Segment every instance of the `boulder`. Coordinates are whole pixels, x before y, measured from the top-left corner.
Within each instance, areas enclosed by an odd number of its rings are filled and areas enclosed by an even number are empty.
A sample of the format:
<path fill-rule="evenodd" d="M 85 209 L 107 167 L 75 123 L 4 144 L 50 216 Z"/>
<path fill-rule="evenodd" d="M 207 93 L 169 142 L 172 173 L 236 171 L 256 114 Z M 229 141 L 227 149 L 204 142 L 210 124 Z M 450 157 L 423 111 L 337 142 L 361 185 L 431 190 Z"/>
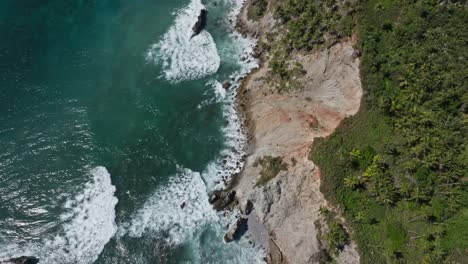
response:
<path fill-rule="evenodd" d="M 220 198 L 216 192 L 212 193 L 209 197 L 209 202 L 210 204 L 214 204 L 218 199 L 219 201 L 219 197 Z"/>
<path fill-rule="evenodd" d="M 14 258 L 4 261 L 0 261 L 0 264 L 35 264 L 39 263 L 39 259 L 35 257 L 27 256 L 20 256 L 22 257 Z"/>
<path fill-rule="evenodd" d="M 206 27 L 207 21 L 207 17 L 208 11 L 204 9 L 203 8 L 200 12 L 200 14 L 198 17 L 197 21 L 192 28 L 193 32 L 193 34 L 191 37 L 192 39 L 195 35 L 196 36 L 201 33 L 202 30 Z"/>

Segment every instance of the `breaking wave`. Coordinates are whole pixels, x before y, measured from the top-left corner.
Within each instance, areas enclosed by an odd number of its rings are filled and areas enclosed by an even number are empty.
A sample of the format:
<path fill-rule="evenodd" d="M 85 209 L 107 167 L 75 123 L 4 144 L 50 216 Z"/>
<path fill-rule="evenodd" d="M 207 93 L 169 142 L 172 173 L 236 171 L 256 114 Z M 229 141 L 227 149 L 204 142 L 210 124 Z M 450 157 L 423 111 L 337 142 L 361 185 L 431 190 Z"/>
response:
<path fill-rule="evenodd" d="M 204 30 L 198 35 L 192 38 L 193 33 L 192 28 L 196 21 L 200 12 L 204 7 L 200 0 L 193 0 L 188 6 L 180 10 L 176 14 L 175 24 L 163 35 L 162 40 L 151 46 L 146 55 L 147 60 L 162 65 L 163 73 L 163 77 L 170 81 L 177 81 L 199 79 L 205 76 L 216 72 L 220 66 L 221 60 L 218 54 L 215 42 L 210 34 Z"/>
<path fill-rule="evenodd" d="M 46 238 L 39 242 L 22 246 L 13 244 L 5 245 L 0 245 L 0 259 L 7 259 L 24 255 L 29 255 L 38 257 L 41 263 L 56 264 L 80 263 L 81 264 L 93 263 L 97 258 L 107 243 L 114 235 L 117 229 L 115 222 L 115 206 L 118 201 L 114 195 L 116 188 L 112 185 L 110 176 L 105 167 L 96 167 L 90 170 L 92 180 L 86 183 L 82 192 L 65 203 L 64 208 L 67 212 L 59 216 L 63 226 L 55 236 Z"/>
<path fill-rule="evenodd" d="M 195 232 L 206 224 L 218 220 L 218 216 L 208 201 L 208 196 L 206 186 L 200 174 L 187 169 L 179 169 L 179 173 L 170 180 L 167 185 L 157 190 L 155 194 L 147 200 L 141 209 L 137 211 L 135 215 L 130 222 L 124 229 L 121 235 L 127 234 L 132 237 L 141 237 L 146 234 L 152 234 L 163 240 L 169 245 L 176 245 L 184 242 Z"/>

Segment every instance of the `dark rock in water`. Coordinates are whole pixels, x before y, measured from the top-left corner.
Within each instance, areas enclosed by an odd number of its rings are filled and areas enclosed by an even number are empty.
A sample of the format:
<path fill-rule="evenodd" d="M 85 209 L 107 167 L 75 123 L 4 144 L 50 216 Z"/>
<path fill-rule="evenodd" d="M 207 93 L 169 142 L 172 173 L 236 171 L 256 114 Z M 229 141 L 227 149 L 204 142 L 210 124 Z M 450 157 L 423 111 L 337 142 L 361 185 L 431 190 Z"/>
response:
<path fill-rule="evenodd" d="M 194 33 L 193 34 L 191 37 L 192 39 L 195 35 L 196 36 L 201 33 L 202 30 L 206 27 L 207 21 L 207 17 L 208 11 L 204 9 L 202 9 L 199 16 L 197 21 L 194 25 L 192 29 Z"/>
<path fill-rule="evenodd" d="M 22 257 L 14 258 L 13 258 L 9 260 L 4 261 L 0 261 L 0 264 L 35 264 L 39 263 L 39 259 L 35 257 L 25 256 L 20 256 Z"/>
<path fill-rule="evenodd" d="M 186 202 L 183 202 L 180 206 L 181 209 L 184 209 L 186 205 Z"/>
<path fill-rule="evenodd" d="M 228 81 L 227 81 L 223 83 L 222 87 L 225 89 L 229 89 L 231 87 L 231 83 Z"/>
<path fill-rule="evenodd" d="M 244 218 L 240 217 L 236 222 L 228 231 L 225 235 L 223 240 L 227 243 L 231 242 L 235 240 L 238 240 L 247 232 L 248 228 L 248 218 Z"/>

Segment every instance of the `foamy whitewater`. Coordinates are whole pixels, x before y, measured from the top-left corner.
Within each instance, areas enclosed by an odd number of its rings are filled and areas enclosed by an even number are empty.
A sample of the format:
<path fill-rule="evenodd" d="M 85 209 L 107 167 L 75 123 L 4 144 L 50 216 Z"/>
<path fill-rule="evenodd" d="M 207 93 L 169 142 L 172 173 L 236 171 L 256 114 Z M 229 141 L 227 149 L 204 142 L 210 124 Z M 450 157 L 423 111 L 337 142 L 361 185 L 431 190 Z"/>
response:
<path fill-rule="evenodd" d="M 185 241 L 194 232 L 204 224 L 218 220 L 216 213 L 208 202 L 208 197 L 205 183 L 203 181 L 200 174 L 187 169 L 179 169 L 179 173 L 171 178 L 168 184 L 156 192 L 135 215 L 128 228 L 124 232 L 133 237 L 140 237 L 146 234 L 153 234 L 165 240 L 166 244 L 173 245 L 179 244 Z"/>
<path fill-rule="evenodd" d="M 225 149 L 218 155 L 219 159 L 212 161 L 201 174 L 185 168 L 179 168 L 179 173 L 171 178 L 169 182 L 148 199 L 141 209 L 134 215 L 133 219 L 119 230 L 119 236 L 128 235 L 134 237 L 140 237 L 151 234 L 171 245 L 177 245 L 185 242 L 190 239 L 197 240 L 201 229 L 209 225 L 218 232 L 223 233 L 227 231 L 223 228 L 234 221 L 234 213 L 226 216 L 216 212 L 208 202 L 208 194 L 212 191 L 226 186 L 232 175 L 241 171 L 247 142 L 235 104 L 235 99 L 241 78 L 258 65 L 258 61 L 251 56 L 256 40 L 249 38 L 245 38 L 233 30 L 221 45 L 223 49 L 218 52 L 211 36 L 206 31 L 189 41 L 192 33 L 191 27 L 195 22 L 200 11 L 204 7 L 199 0 L 191 1 L 189 6 L 177 12 L 176 22 L 163 37 L 161 41 L 149 50 L 147 58 L 163 65 L 163 76 L 169 81 L 177 81 L 201 78 L 217 71 L 221 61 L 238 65 L 240 57 L 244 58 L 241 69 L 228 77 L 233 86 L 228 90 L 224 89 L 221 83 L 227 80 L 210 79 L 206 85 L 212 88 L 215 97 L 200 104 L 199 109 L 213 103 L 222 103 L 223 114 L 228 123 L 222 129 L 225 136 Z M 255 263 L 263 263 L 262 254 L 259 254 L 260 249 L 254 249 L 246 242 L 246 241 L 230 244 L 230 250 L 236 252 L 247 260 L 257 259 Z M 242 1 L 228 1 L 233 8 L 229 14 L 227 21 L 231 20 L 230 29 L 234 29 L 234 19 L 242 6 Z M 234 263 L 245 263 L 240 256 Z"/>
<path fill-rule="evenodd" d="M 200 0 L 194 0 L 186 7 L 176 12 L 176 16 L 175 23 L 162 38 L 162 40 L 152 46 L 147 52 L 146 59 L 157 63 L 161 63 L 163 70 L 163 76 L 168 80 L 177 82 L 178 81 L 199 79 L 205 76 L 216 72 L 220 65 L 221 60 L 218 54 L 215 42 L 210 34 L 204 30 L 198 35 L 192 38 L 193 33 L 192 28 L 196 21 L 201 10 L 205 8 Z"/>
<path fill-rule="evenodd" d="M 41 263 L 52 264 L 69 264 L 76 263 L 85 264 L 94 262 L 106 244 L 114 235 L 117 230 L 115 219 L 115 207 L 118 201 L 114 194 L 116 189 L 111 183 L 110 175 L 104 167 L 97 167 L 90 170 L 92 178 L 84 187 L 82 192 L 65 203 L 64 208 L 67 212 L 60 216 L 63 226 L 59 232 L 51 237 L 47 237 L 37 243 L 24 246 L 16 245 L 0 245 L 0 259 L 6 259 L 24 255 L 37 256 L 41 261 Z"/>
<path fill-rule="evenodd" d="M 115 195 L 116 188 L 111 184 L 111 176 L 104 167 L 96 167 L 89 170 L 89 180 L 82 188 L 78 195 L 69 198 L 62 206 L 64 212 L 60 217 L 60 228 L 57 232 L 25 244 L 14 244 L 0 245 L 0 260 L 26 255 L 38 257 L 41 263 L 52 264 L 89 264 L 96 261 L 104 249 L 103 256 L 109 250 L 105 245 L 114 237 L 118 243 L 126 237 L 142 239 L 148 236 L 154 238 L 165 246 L 174 247 L 182 246 L 190 247 L 193 252 L 193 263 L 263 263 L 263 255 L 261 249 L 253 247 L 247 239 L 227 244 L 222 243 L 222 235 L 227 231 L 226 226 L 233 223 L 237 212 L 225 214 L 216 212 L 208 202 L 208 196 L 214 190 L 225 187 L 233 175 L 241 171 L 246 153 L 247 140 L 241 125 L 242 121 L 236 107 L 235 99 L 240 82 L 240 78 L 258 66 L 258 61 L 251 56 L 255 43 L 255 39 L 245 38 L 233 31 L 234 23 L 242 5 L 243 0 L 224 0 L 232 9 L 224 19 L 231 31 L 215 42 L 212 36 L 205 30 L 191 39 L 193 25 L 204 6 L 200 0 L 194 0 L 189 4 L 174 13 L 175 21 L 161 39 L 147 50 L 146 60 L 161 67 L 161 77 L 171 83 L 206 78 L 206 94 L 212 97 L 198 105 L 199 110 L 214 104 L 221 105 L 226 124 L 221 129 L 224 136 L 224 147 L 215 160 L 211 161 L 201 173 L 182 167 L 155 191 L 147 196 L 142 206 L 131 213 L 129 218 L 117 225 L 115 208 L 118 201 Z M 241 66 L 239 70 L 226 77 L 217 72 L 222 63 Z M 206 230 L 216 234 L 216 239 L 206 244 Z M 231 87 L 227 90 L 221 86 L 224 81 L 230 81 Z M 216 256 L 208 256 L 207 252 L 216 252 Z M 213 36 L 217 36 L 214 29 Z"/>

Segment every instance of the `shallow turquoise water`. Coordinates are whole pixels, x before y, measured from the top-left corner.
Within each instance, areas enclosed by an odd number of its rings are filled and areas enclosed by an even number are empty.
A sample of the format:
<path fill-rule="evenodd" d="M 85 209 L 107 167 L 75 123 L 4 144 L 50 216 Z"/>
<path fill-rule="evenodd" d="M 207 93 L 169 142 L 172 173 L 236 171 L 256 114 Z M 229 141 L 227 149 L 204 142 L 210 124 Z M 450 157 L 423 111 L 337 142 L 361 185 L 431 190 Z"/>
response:
<path fill-rule="evenodd" d="M 221 159 L 242 142 L 242 137 L 236 134 L 234 120 L 226 127 L 226 120 L 232 118 L 230 103 L 233 95 L 219 90 L 219 83 L 246 69 L 246 65 L 240 65 L 241 41 L 228 32 L 227 13 L 233 8 L 235 0 L 203 1 L 209 12 L 209 25 L 206 31 L 188 43 L 180 42 L 195 20 L 189 15 L 199 11 L 200 1 L 176 0 L 93 1 L 89 0 L 51 1 L 29 0 L 5 0 L 0 3 L 0 174 L 0 259 L 21 255 L 35 255 L 47 263 L 253 263 L 260 258 L 258 250 L 248 247 L 246 241 L 225 245 L 222 240 L 226 219 L 212 211 L 206 200 L 207 194 L 218 182 L 224 168 L 219 166 Z"/>

